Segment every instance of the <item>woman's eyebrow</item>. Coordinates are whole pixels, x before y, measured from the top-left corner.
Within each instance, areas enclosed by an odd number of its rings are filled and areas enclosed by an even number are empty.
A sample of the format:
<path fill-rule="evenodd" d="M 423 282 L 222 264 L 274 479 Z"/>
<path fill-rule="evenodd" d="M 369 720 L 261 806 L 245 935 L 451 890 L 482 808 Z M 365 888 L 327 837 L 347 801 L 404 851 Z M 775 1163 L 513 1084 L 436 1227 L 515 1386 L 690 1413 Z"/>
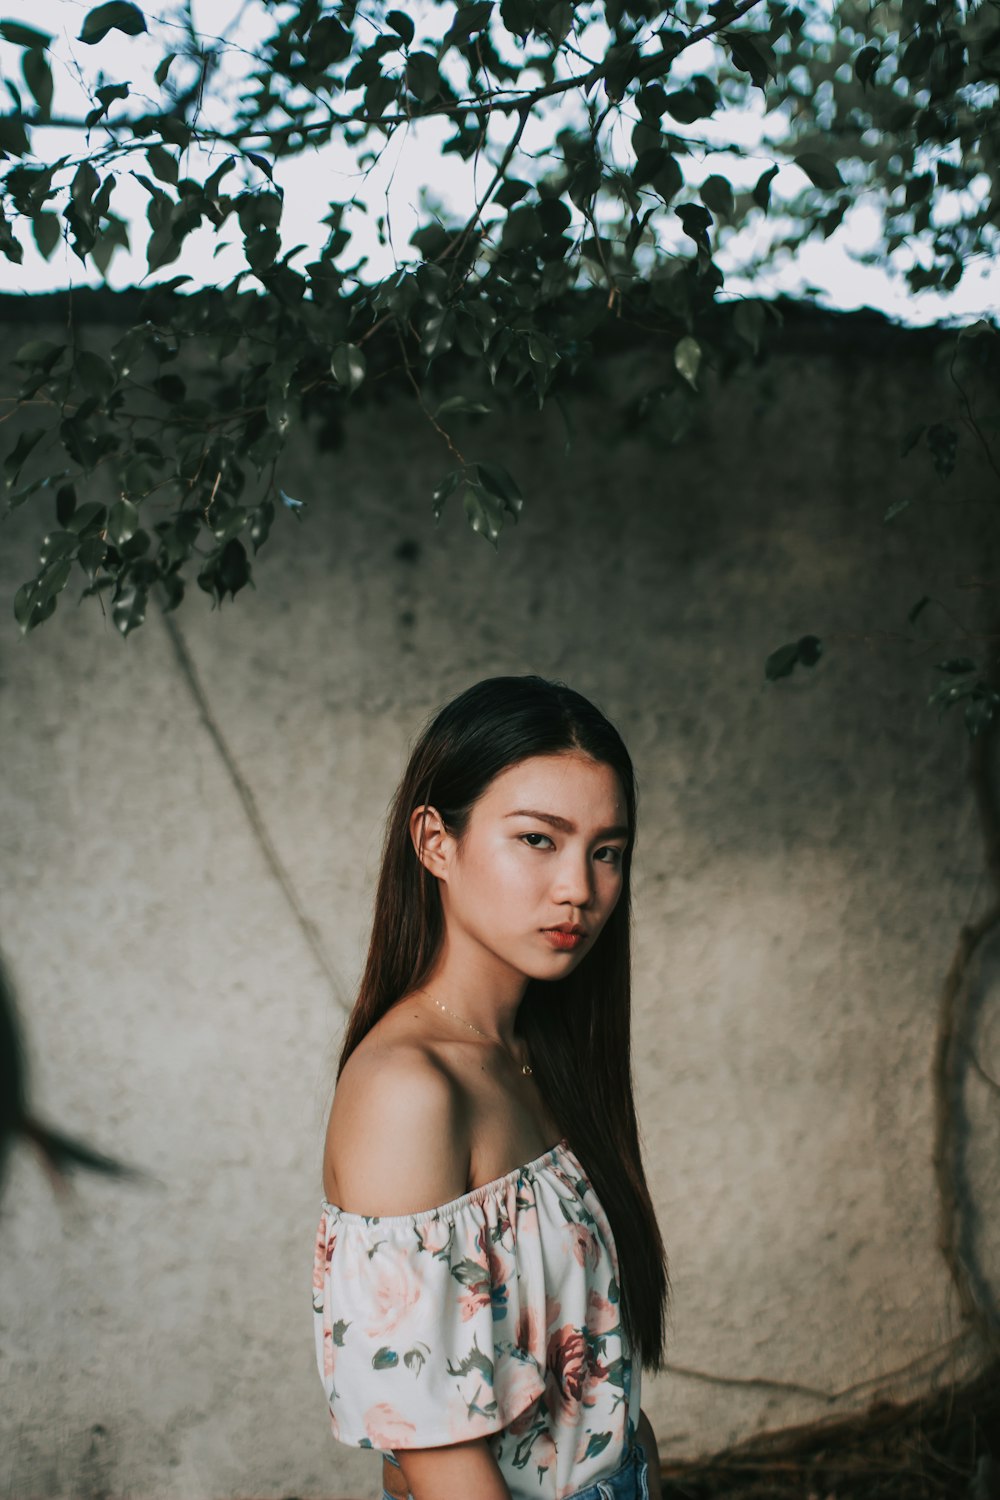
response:
<path fill-rule="evenodd" d="M 576 831 L 576 826 L 569 820 L 557 815 L 529 809 L 520 809 L 508 813 L 504 817 L 521 816 L 535 818 L 561 830 L 572 833 Z M 629 833 L 628 827 L 624 825 L 618 825 L 598 830 L 594 837 L 627 837 Z"/>

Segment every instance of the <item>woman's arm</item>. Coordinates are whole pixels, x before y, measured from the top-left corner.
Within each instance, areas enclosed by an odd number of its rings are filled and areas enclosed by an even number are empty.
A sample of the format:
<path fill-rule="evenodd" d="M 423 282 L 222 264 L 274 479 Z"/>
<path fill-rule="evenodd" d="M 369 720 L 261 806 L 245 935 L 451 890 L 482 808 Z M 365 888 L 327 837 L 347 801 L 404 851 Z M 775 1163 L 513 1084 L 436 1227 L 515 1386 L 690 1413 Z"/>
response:
<path fill-rule="evenodd" d="M 511 1500 L 511 1494 L 486 1438 L 480 1438 L 452 1445 L 432 1448 L 394 1450 L 413 1500 L 467 1500 L 473 1496 L 478 1500 Z"/>
<path fill-rule="evenodd" d="M 639 1420 L 636 1427 L 636 1439 L 643 1451 L 648 1465 L 651 1497 L 659 1497 L 662 1487 L 660 1463 L 656 1438 L 649 1420 L 644 1411 L 640 1409 Z"/>

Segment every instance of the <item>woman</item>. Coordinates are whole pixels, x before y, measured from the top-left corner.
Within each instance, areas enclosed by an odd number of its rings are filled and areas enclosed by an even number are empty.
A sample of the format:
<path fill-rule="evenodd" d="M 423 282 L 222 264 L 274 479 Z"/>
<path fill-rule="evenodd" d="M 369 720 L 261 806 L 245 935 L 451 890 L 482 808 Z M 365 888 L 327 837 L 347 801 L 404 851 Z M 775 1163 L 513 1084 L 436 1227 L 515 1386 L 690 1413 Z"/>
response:
<path fill-rule="evenodd" d="M 399 1500 L 643 1500 L 659 1490 L 656 1439 L 639 1405 L 642 1368 L 662 1369 L 668 1279 L 666 1260 L 641 1161 L 630 1068 L 630 868 L 635 839 L 636 790 L 632 764 L 618 732 L 593 704 L 564 685 L 530 675 L 480 681 L 442 708 L 416 743 L 388 816 L 367 964 L 342 1047 L 323 1163 L 323 1208 L 316 1243 L 314 1305 L 317 1359 L 337 1439 L 383 1451 L 383 1496 Z"/>

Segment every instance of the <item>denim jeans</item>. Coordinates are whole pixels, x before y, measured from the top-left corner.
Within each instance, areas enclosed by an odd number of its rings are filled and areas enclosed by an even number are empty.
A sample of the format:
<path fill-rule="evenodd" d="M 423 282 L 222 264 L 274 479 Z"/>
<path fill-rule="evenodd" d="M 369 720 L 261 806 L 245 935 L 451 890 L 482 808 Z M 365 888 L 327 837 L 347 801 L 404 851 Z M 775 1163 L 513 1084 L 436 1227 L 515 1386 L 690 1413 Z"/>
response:
<path fill-rule="evenodd" d="M 659 1500 L 658 1496 L 650 1497 L 649 1472 L 644 1450 L 634 1442 L 619 1467 L 609 1475 L 566 1496 L 562 1500 Z M 384 1453 L 383 1457 L 398 1467 L 398 1461 L 390 1454 Z M 383 1489 L 382 1500 L 394 1500 L 387 1491 Z"/>

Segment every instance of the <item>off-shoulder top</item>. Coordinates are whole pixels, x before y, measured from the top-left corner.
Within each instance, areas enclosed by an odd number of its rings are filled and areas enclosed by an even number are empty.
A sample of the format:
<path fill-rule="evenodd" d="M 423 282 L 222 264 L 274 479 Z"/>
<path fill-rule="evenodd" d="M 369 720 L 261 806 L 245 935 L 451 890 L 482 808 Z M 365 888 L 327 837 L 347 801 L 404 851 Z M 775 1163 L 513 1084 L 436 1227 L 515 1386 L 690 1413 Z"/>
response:
<path fill-rule="evenodd" d="M 634 1361 L 620 1317 L 619 1266 L 610 1223 L 566 1137 L 543 1155 L 439 1207 L 406 1214 L 373 1216 L 350 1213 L 324 1200 L 315 1246 L 313 1304 L 317 1362 L 329 1408 L 333 1435 L 344 1444 L 387 1451 L 446 1445 L 486 1436 L 514 1500 L 557 1500 L 610 1474 L 619 1466 L 632 1442 L 639 1411 L 642 1362 Z"/>

